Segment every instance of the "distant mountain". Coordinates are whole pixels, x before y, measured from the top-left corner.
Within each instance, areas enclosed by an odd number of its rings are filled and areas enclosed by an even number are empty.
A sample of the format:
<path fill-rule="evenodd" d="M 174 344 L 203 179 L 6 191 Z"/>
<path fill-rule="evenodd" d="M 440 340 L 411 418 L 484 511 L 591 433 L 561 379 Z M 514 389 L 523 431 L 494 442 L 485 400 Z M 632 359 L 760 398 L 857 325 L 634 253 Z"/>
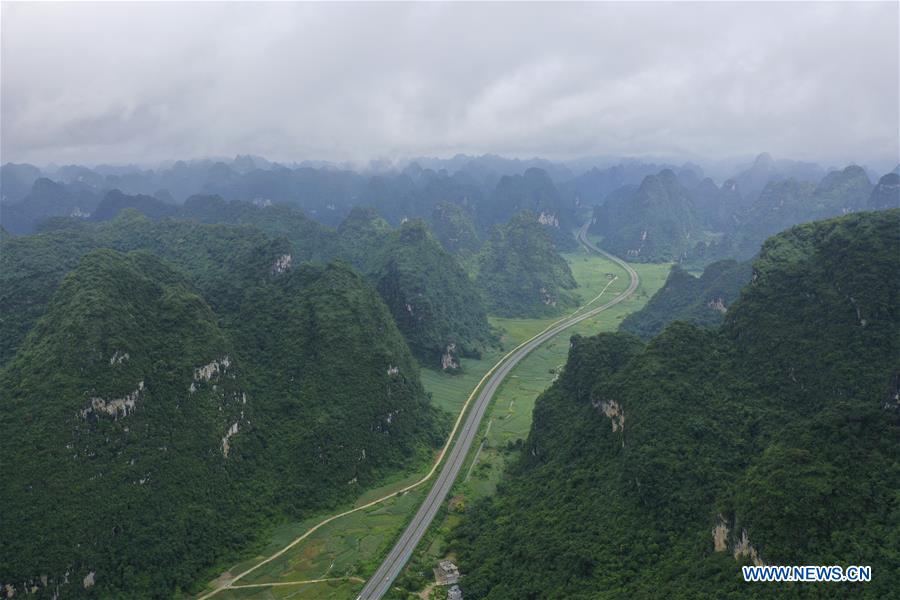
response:
<path fill-rule="evenodd" d="M 626 162 L 605 168 L 594 167 L 566 182 L 565 186 L 573 191 L 579 201 L 585 206 L 594 206 L 602 204 L 608 195 L 624 186 L 631 185 L 637 186 L 645 177 L 656 174 L 666 168 L 675 168 L 671 166 L 637 162 Z"/>
<path fill-rule="evenodd" d="M 385 220 L 372 208 L 355 207 L 341 223 L 337 230 L 339 242 L 339 257 L 363 271 L 369 272 L 377 268 L 380 261 L 376 251 L 386 240 L 392 230 L 391 225 Z"/>
<path fill-rule="evenodd" d="M 138 597 L 170 596 L 191 585 L 202 571 L 235 557 L 267 524 L 284 518 L 299 519 L 353 497 L 364 487 L 429 451 L 442 437 L 440 422 L 419 382 L 418 368 L 386 307 L 372 286 L 346 265 L 294 267 L 282 246 L 244 228 L 165 221 L 156 223 L 130 213 L 94 228 L 123 245 L 146 245 L 177 260 L 178 269 L 146 252 L 124 254 L 108 249 L 88 251 L 54 291 L 41 317 L 0 373 L 1 423 L 0 460 L 5 466 L 0 526 L 2 583 L 25 595 L 25 585 L 65 596 Z M 14 243 L 49 243 L 50 234 L 14 239 Z M 25 252 L 17 266 L 39 272 Z M 241 246 L 256 243 L 262 243 L 242 257 Z"/>
<path fill-rule="evenodd" d="M 530 211 L 537 215 L 538 221 L 548 229 L 556 246 L 561 250 L 574 248 L 576 244 L 572 231 L 576 225 L 574 217 L 574 203 L 556 185 L 544 170 L 536 168 L 530 168 L 521 175 L 504 176 L 499 181 L 492 194 L 485 204 L 479 207 L 482 222 L 487 225 L 504 222 L 524 210 Z"/>
<path fill-rule="evenodd" d="M 526 211 L 514 216 L 508 223 L 496 226 L 484 246 L 478 259 L 478 273 L 476 281 L 490 313 L 502 316 L 539 316 L 555 314 L 577 303 L 572 291 L 577 285 L 567 263 L 556 251 L 546 228 L 534 213 Z"/>
<path fill-rule="evenodd" d="M 703 229 L 696 215 L 690 192 L 683 186 L 671 170 L 664 170 L 658 174 L 646 177 L 634 192 L 611 195 L 604 204 L 595 208 L 591 231 L 603 236 L 603 246 L 612 252 L 631 260 L 642 262 L 670 261 L 677 258 L 700 240 Z"/>
<path fill-rule="evenodd" d="M 48 217 L 61 216 L 87 217 L 96 207 L 100 200 L 99 194 L 80 183 L 60 183 L 41 177 L 34 182 L 30 192 L 19 202 L 3 205 L 0 209 L 0 224 L 12 234 L 25 234 L 33 232 L 40 222 Z"/>
<path fill-rule="evenodd" d="M 726 180 L 720 188 L 711 179 L 707 178 L 699 182 L 691 191 L 693 209 L 698 219 L 707 230 L 715 232 L 725 232 L 731 230 L 736 222 L 736 215 L 740 212 L 743 200 L 735 180 Z"/>
<path fill-rule="evenodd" d="M 815 184 L 789 179 L 776 181 L 768 184 L 755 202 L 747 209 L 738 215 L 738 221 L 732 233 L 726 236 L 721 243 L 724 250 L 718 255 L 733 257 L 742 260 L 748 259 L 758 252 L 762 243 L 766 238 L 801 222 L 811 220 L 814 211 L 812 197 L 816 188 Z"/>
<path fill-rule="evenodd" d="M 40 169 L 30 164 L 22 164 L 6 163 L 0 169 L 0 205 L 13 204 L 22 200 L 32 189 L 34 182 L 43 176 Z"/>
<path fill-rule="evenodd" d="M 251 226 L 277 240 L 282 239 L 290 243 L 284 254 L 290 254 L 292 263 L 344 259 L 365 274 L 381 293 L 415 354 L 428 366 L 437 367 L 443 364 L 442 356 L 450 352 L 457 367 L 459 356 L 477 354 L 492 340 L 482 301 L 473 284 L 454 256 L 447 253 L 420 222 L 408 222 L 396 231 L 372 209 L 354 208 L 336 232 L 321 225 L 290 206 L 264 203 L 225 202 L 219 196 L 197 196 L 191 198 L 174 214 L 180 219 L 187 218 L 202 222 Z M 144 213 L 153 211 L 159 201 L 143 196 L 127 196 L 117 192 L 107 198 L 118 208 L 129 207 Z M 168 222 L 145 226 L 157 230 L 161 240 L 168 240 L 173 232 L 197 227 L 184 222 Z M 103 229 L 105 246 L 134 248 L 147 247 L 146 240 L 133 247 L 124 239 L 110 240 L 109 235 L 116 227 Z M 163 244 L 151 243 L 162 256 L 177 260 Z"/>
<path fill-rule="evenodd" d="M 753 256 L 766 238 L 797 224 L 868 209 L 873 187 L 863 169 L 857 166 L 849 166 L 842 170 L 829 173 L 816 185 L 791 179 L 774 181 L 768 184 L 759 197 L 751 206 L 737 215 L 734 229 L 720 241 L 707 248 L 694 249 L 701 255 L 711 258 L 733 257 L 739 260 L 745 260 Z"/>
<path fill-rule="evenodd" d="M 112 190 L 105 195 L 89 218 L 94 221 L 103 221 L 113 219 L 122 209 L 132 208 L 151 218 L 157 219 L 177 214 L 179 208 L 152 196 L 142 195 L 129 196 L 118 190 Z"/>
<path fill-rule="evenodd" d="M 244 173 L 259 169 L 262 170 L 268 170 L 274 167 L 272 163 L 263 157 L 251 155 L 237 155 L 231 164 L 232 169 L 240 173 Z"/>
<path fill-rule="evenodd" d="M 722 322 L 727 311 L 751 277 L 751 264 L 747 262 L 739 263 L 732 260 L 725 260 L 708 265 L 700 277 L 695 277 L 677 265 L 673 266 L 665 283 L 641 310 L 630 314 L 622 322 L 619 330 L 634 334 L 646 341 L 662 332 L 673 321 L 686 321 L 699 326 L 712 327 L 717 326 Z"/>
<path fill-rule="evenodd" d="M 900 208 L 900 176 L 896 173 L 889 173 L 880 178 L 879 182 L 873 189 L 868 202 L 867 208 L 870 210 L 881 210 L 893 208 Z"/>
<path fill-rule="evenodd" d="M 0 297 L 0 357 L 5 361 L 11 358 L 47 305 L 65 275 L 74 268 L 85 254 L 93 249 L 106 248 L 123 252 L 145 250 L 165 259 L 179 268 L 194 288 L 198 289 L 217 312 L 238 310 L 245 287 L 251 287 L 268 277 L 276 257 L 292 254 L 290 243 L 282 238 L 273 240 L 258 230 L 245 227 L 203 225 L 187 221 L 153 221 L 129 209 L 112 221 L 96 224 L 80 220 L 59 222 L 60 227 L 37 235 L 16 237 L 2 240 L 0 248 L 0 286 L 5 291 Z"/>
<path fill-rule="evenodd" d="M 471 214 L 461 205 L 449 202 L 444 202 L 435 206 L 430 219 L 430 225 L 434 234 L 448 252 L 455 253 L 477 251 L 480 245 L 480 241 Z"/>
<path fill-rule="evenodd" d="M 449 547 L 466 578 L 460 581 L 466 598 L 591 598 L 614 592 L 621 597 L 702 597 L 757 598 L 761 590 L 741 579 L 740 565 L 862 564 L 873 567 L 870 583 L 831 583 L 810 594 L 878 598 L 894 595 L 899 545 L 894 505 L 900 477 L 895 458 L 900 454 L 900 351 L 897 272 L 900 267 L 900 210 L 863 213 L 802 225 L 767 240 L 753 267 L 753 277 L 716 331 L 676 322 L 645 346 L 630 334 L 601 334 L 591 338 L 573 337 L 568 361 L 559 379 L 537 400 L 531 432 L 495 495 L 466 511 Z M 765 588 L 777 597 L 797 595 L 797 584 L 771 583 Z"/>
<path fill-rule="evenodd" d="M 319 261 L 328 260 L 336 256 L 338 243 L 335 232 L 308 217 L 301 211 L 289 205 L 261 200 L 250 202 L 236 201 L 226 202 L 220 196 L 196 195 L 187 199 L 175 216 L 205 223 L 222 223 L 252 226 L 274 237 L 284 237 L 290 241 L 296 262 L 314 260 Z"/>
<path fill-rule="evenodd" d="M 732 178 L 741 191 L 745 207 L 751 205 L 769 183 L 789 179 L 794 179 L 801 182 L 817 182 L 826 174 L 824 169 L 815 164 L 783 159 L 774 160 L 768 153 L 763 153 L 757 156 L 753 164 L 745 167 Z"/>
<path fill-rule="evenodd" d="M 811 212 L 812 219 L 821 219 L 867 209 L 869 199 L 873 190 L 873 186 L 865 170 L 859 166 L 851 165 L 839 171 L 833 171 L 827 174 L 819 183 L 813 193 Z"/>

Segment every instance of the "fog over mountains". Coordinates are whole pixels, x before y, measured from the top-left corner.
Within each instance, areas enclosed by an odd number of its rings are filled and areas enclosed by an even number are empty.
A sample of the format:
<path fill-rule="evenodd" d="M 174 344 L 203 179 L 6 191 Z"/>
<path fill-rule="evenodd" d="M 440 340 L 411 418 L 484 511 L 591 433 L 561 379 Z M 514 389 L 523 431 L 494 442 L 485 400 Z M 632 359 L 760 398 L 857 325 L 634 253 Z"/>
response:
<path fill-rule="evenodd" d="M 295 160 L 366 161 L 379 157 L 392 164 L 402 157 L 495 153 L 519 157 L 639 156 L 645 159 L 742 160 L 759 152 L 837 166 L 856 160 L 884 172 L 896 162 L 898 139 L 898 8 L 896 3 L 694 4 L 437 4 L 178 4 L 48 6 L 3 4 L 2 162 L 150 164 L 176 157 L 232 156 L 250 152 L 286 162 Z"/>
<path fill-rule="evenodd" d="M 0 24 L 0 599 L 195 598 L 506 600 L 510 598 L 889 598 L 900 577 L 900 3 L 15 3 L 3 2 Z M 780 565 L 870 566 L 871 581 L 748 583 L 745 569 Z"/>

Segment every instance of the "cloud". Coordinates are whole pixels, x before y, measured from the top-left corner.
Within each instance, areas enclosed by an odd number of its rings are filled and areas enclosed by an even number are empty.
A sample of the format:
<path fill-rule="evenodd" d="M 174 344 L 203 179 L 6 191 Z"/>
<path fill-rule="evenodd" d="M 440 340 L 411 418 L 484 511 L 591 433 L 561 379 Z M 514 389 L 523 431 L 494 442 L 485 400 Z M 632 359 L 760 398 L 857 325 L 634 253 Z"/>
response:
<path fill-rule="evenodd" d="M 0 79 L 0 153 L 3 161 L 58 162 L 151 162 L 170 158 L 255 153 L 281 160 L 365 160 L 369 158 L 492 152 L 514 156 L 567 157 L 596 154 L 664 154 L 714 158 L 768 151 L 775 155 L 838 164 L 850 161 L 886 163 L 898 160 L 898 3 L 886 3 L 713 4 L 675 3 L 593 4 L 331 4 L 289 3 L 3 4 Z"/>

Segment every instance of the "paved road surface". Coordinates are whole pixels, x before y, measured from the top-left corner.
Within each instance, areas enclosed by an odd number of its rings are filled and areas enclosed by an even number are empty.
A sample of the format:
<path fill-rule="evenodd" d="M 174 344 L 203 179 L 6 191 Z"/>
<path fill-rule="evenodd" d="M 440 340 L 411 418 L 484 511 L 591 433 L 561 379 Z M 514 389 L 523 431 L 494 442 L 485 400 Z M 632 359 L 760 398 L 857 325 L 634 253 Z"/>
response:
<path fill-rule="evenodd" d="M 423 503 L 398 541 L 364 587 L 357 600 L 379 600 L 388 590 L 407 562 L 435 516 L 457 477 L 477 433 L 480 423 L 493 395 L 511 370 L 534 349 L 566 329 L 619 303 L 631 296 L 639 285 L 639 277 L 632 267 L 620 259 L 598 248 L 588 240 L 586 235 L 588 223 L 578 231 L 578 240 L 590 250 L 605 256 L 626 270 L 630 277 L 630 285 L 624 292 L 603 305 L 567 319 L 536 337 L 513 353 L 488 381 L 478 397 L 447 460 Z"/>

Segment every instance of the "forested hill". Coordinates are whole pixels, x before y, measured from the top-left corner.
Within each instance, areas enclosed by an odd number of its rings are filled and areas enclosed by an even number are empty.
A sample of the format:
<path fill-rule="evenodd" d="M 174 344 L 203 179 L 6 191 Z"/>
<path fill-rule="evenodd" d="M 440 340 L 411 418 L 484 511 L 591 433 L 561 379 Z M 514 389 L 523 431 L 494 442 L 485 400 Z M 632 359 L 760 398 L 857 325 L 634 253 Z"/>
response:
<path fill-rule="evenodd" d="M 237 157 L 232 161 L 179 161 L 158 170 L 144 170 L 133 166 L 119 168 L 71 166 L 42 170 L 30 165 L 5 164 L 0 169 L 0 224 L 16 235 L 31 233 L 48 217 L 67 216 L 107 219 L 116 213 L 116 194 L 140 196 L 144 208 L 158 214 L 174 212 L 193 195 L 214 196 L 256 204 L 287 204 L 327 227 L 337 227 L 357 205 L 371 207 L 395 227 L 408 218 L 432 219 L 438 206 L 455 205 L 469 213 L 480 236 L 488 233 L 494 224 L 506 221 L 522 209 L 534 210 L 560 245 L 574 247 L 570 234 L 578 206 L 573 191 L 559 185 L 561 177 L 571 177 L 571 171 L 543 160 L 511 161 L 495 157 L 463 157 L 452 165 L 452 173 L 442 167 L 429 168 L 413 162 L 401 169 L 354 171 L 329 165 L 280 165 L 258 158 Z"/>
<path fill-rule="evenodd" d="M 891 597 L 900 576 L 897 496 L 900 474 L 896 458 L 900 453 L 900 340 L 896 334 L 900 326 L 900 209 L 877 213 L 861 213 L 795 227 L 768 240 L 754 264 L 751 280 L 716 331 L 676 322 L 645 346 L 636 338 L 623 333 L 573 339 L 569 359 L 561 378 L 537 400 L 532 428 L 521 455 L 496 496 L 469 510 L 455 533 L 453 548 L 465 577 L 462 584 L 466 598 L 592 598 L 607 595 L 655 598 L 663 588 L 670 597 Z M 872 565 L 871 584 L 745 584 L 739 566 L 751 563 L 785 565 Z"/>
<path fill-rule="evenodd" d="M 675 259 L 699 241 L 702 228 L 700 220 L 696 214 L 690 193 L 671 170 L 664 170 L 657 175 L 648 176 L 633 193 L 613 196 L 595 210 L 592 231 L 602 236 L 604 246 L 612 252 L 628 259 L 644 262 L 660 262 Z"/>
<path fill-rule="evenodd" d="M 769 183 L 763 190 L 758 199 L 743 212 L 736 216 L 736 226 L 720 242 L 712 245 L 706 252 L 719 257 L 732 257 L 745 261 L 753 256 L 766 238 L 798 223 L 871 209 L 869 200 L 874 188 L 864 170 L 857 166 L 850 166 L 840 171 L 834 171 L 825 176 L 818 185 L 788 179 Z"/>
<path fill-rule="evenodd" d="M 507 223 L 496 226 L 478 258 L 478 273 L 476 282 L 490 311 L 501 316 L 539 316 L 556 314 L 562 309 L 573 306 L 578 302 L 571 290 L 577 286 L 567 263 L 556 251 L 551 238 L 534 213 L 526 211 L 517 215 Z"/>
<path fill-rule="evenodd" d="M 445 434 L 444 418 L 438 416 L 419 382 L 418 367 L 384 303 L 370 284 L 346 265 L 294 266 L 280 242 L 238 235 L 240 228 L 185 223 L 153 227 L 140 217 L 132 217 L 127 229 L 100 230 L 100 235 L 121 235 L 115 245 L 141 245 L 157 251 L 143 236 L 153 237 L 171 263 L 147 252 L 123 254 L 111 249 L 89 250 L 80 235 L 20 237 L 16 267 L 25 268 L 29 252 L 44 256 L 44 241 L 76 265 L 56 286 L 59 270 L 43 281 L 14 280 L 18 290 L 50 295 L 36 324 L 0 372 L 0 463 L 4 464 L 0 527 L 0 584 L 23 595 L 34 585 L 41 597 L 170 597 L 222 561 L 232 561 L 276 520 L 295 519 L 348 500 L 389 472 L 426 456 Z M 35 316 L 24 303 L 4 307 L 4 317 Z"/>
<path fill-rule="evenodd" d="M 626 185 L 610 192 L 594 209 L 591 231 L 603 238 L 602 244 L 611 251 L 637 262 L 674 261 L 694 267 L 702 267 L 722 259 L 748 260 L 754 256 L 765 239 L 796 224 L 862 211 L 900 207 L 900 188 L 889 173 L 873 186 L 868 172 L 860 166 L 852 165 L 823 174 L 813 165 L 778 161 L 762 156 L 751 168 L 718 186 L 709 178 L 700 180 L 694 170 L 682 169 L 676 173 L 669 169 L 645 177 L 640 186 Z"/>
<path fill-rule="evenodd" d="M 422 221 L 414 220 L 402 224 L 399 229 L 389 233 L 381 244 L 369 250 L 374 258 L 370 272 L 375 285 L 407 339 L 414 354 L 423 358 L 425 365 L 439 366 L 444 370 L 454 370 L 460 368 L 459 355 L 480 355 L 481 350 L 494 341 L 487 322 L 486 312 L 481 298 L 469 276 L 453 256 L 443 249 Z"/>
<path fill-rule="evenodd" d="M 368 277 L 380 292 L 415 354 L 429 367 L 459 366 L 458 355 L 476 354 L 493 341 L 482 301 L 473 284 L 455 256 L 445 251 L 420 220 L 410 221 L 395 229 L 372 208 L 354 207 L 335 230 L 317 223 L 295 208 L 281 204 L 272 205 L 222 201 L 219 197 L 195 196 L 188 199 L 178 216 L 201 219 L 206 222 L 226 222 L 252 225 L 274 236 L 283 236 L 291 242 L 296 260 L 330 260 L 338 258 L 350 263 Z"/>
<path fill-rule="evenodd" d="M 670 323 L 677 320 L 687 321 L 702 326 L 717 326 L 722 322 L 725 314 L 751 276 L 751 262 L 739 263 L 733 260 L 725 260 L 708 265 L 700 277 L 695 277 L 677 265 L 673 266 L 665 283 L 642 309 L 625 317 L 620 326 L 620 330 L 632 333 L 646 340 L 658 335 Z"/>
<path fill-rule="evenodd" d="M 43 235 L 10 239 L 3 249 L 10 255 L 0 258 L 0 280 L 8 281 L 14 292 L 0 300 L 7 305 L 21 302 L 23 311 L 39 314 L 40 309 L 27 296 L 29 287 L 41 287 L 40 296 L 45 302 L 52 287 L 73 264 L 72 260 L 91 247 L 108 247 L 127 250 L 147 248 L 171 259 L 184 252 L 197 254 L 193 237 L 217 230 L 235 239 L 235 253 L 223 248 L 217 250 L 238 270 L 237 258 L 246 240 L 270 238 L 296 264 L 306 261 L 345 260 L 365 274 L 381 293 L 414 351 L 426 366 L 459 365 L 459 354 L 476 354 L 493 341 L 481 296 L 455 256 L 446 252 L 421 223 L 404 225 L 396 231 L 370 209 L 355 208 L 336 231 L 307 218 L 301 211 L 286 205 L 260 205 L 244 202 L 226 202 L 216 196 L 193 196 L 173 214 L 178 218 L 155 221 L 136 216 L 133 211 L 154 206 L 144 197 L 110 193 L 107 197 L 109 210 L 132 208 L 132 213 L 94 225 L 79 219 L 58 219 L 45 223 Z M 11 331 L 12 337 L 2 343 L 0 358 L 8 359 L 7 345 L 17 343 L 35 317 L 30 314 L 24 322 L 5 320 L 1 326 Z M 45 269 L 33 273 L 22 261 L 48 262 Z M 421 230 L 422 235 L 408 235 L 414 229 Z M 210 264 L 211 273 L 219 267 Z M 407 306 L 416 311 L 414 317 Z"/>

